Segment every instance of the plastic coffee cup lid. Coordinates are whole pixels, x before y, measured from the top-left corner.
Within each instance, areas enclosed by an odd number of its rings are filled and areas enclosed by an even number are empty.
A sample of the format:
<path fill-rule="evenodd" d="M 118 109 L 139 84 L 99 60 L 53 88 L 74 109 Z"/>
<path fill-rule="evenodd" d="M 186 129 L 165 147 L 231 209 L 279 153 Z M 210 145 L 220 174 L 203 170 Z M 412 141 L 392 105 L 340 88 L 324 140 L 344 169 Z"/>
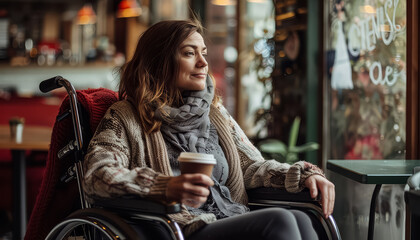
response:
<path fill-rule="evenodd" d="M 216 164 L 216 160 L 212 154 L 195 153 L 189 152 L 181 152 L 180 156 L 178 157 L 178 161 L 181 162 L 190 162 L 206 164 Z"/>

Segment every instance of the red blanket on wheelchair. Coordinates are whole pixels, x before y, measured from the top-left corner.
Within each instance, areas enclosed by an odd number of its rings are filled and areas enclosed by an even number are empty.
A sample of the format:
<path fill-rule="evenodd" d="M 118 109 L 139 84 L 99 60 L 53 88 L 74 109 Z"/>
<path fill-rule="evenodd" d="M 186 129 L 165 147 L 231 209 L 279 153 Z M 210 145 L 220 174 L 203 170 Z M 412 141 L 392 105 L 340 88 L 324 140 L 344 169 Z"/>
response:
<path fill-rule="evenodd" d="M 30 218 L 26 234 L 25 239 L 31 240 L 44 239 L 52 228 L 72 212 L 80 207 L 80 201 L 77 184 L 75 180 L 68 183 L 61 183 L 60 178 L 73 162 L 73 154 L 67 158 L 59 160 L 57 155 L 59 150 L 74 139 L 73 127 L 71 115 L 61 121 L 56 121 L 52 133 L 50 149 L 48 153 L 47 166 L 43 178 L 40 191 L 37 197 L 33 211 Z M 117 93 L 108 89 L 100 88 L 98 89 L 92 89 L 77 91 L 77 95 L 78 101 L 88 113 L 89 117 L 89 128 L 93 134 L 96 128 L 106 111 L 112 104 L 118 100 Z M 59 115 L 70 109 L 68 96 L 61 105 Z M 88 142 L 83 143 L 88 145 Z"/>

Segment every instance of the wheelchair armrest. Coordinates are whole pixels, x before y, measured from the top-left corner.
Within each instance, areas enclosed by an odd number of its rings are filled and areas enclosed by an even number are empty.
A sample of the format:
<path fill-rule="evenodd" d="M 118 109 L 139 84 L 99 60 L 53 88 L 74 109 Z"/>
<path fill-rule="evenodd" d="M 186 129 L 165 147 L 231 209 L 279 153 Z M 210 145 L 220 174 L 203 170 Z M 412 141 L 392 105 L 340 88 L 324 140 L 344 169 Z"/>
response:
<path fill-rule="evenodd" d="M 251 189 L 247 190 L 248 198 L 249 202 L 253 202 L 261 200 L 285 201 L 292 202 L 302 202 L 313 203 L 317 205 L 319 205 L 318 200 L 312 198 L 308 189 L 306 188 L 304 189 L 300 192 L 296 193 L 292 193 L 288 192 L 284 189 L 276 188 L 267 188 L 261 187 L 263 188 L 259 188 Z"/>
<path fill-rule="evenodd" d="M 323 211 L 318 199 L 313 199 L 310 195 L 309 189 L 305 188 L 300 192 L 296 193 L 292 193 L 288 192 L 284 189 L 272 188 L 257 188 L 253 189 L 249 189 L 247 192 L 248 196 L 248 203 L 251 210 L 258 209 L 268 207 L 281 207 L 285 208 L 298 209 L 302 210 L 306 212 L 312 212 L 318 220 L 319 218 L 328 236 L 329 237 L 326 239 L 341 240 L 341 236 L 338 228 L 332 215 L 327 218 L 323 215 Z"/>
<path fill-rule="evenodd" d="M 137 196 L 125 196 L 117 198 L 94 198 L 94 206 L 115 211 L 121 213 L 127 212 L 134 213 L 141 213 L 148 214 L 163 215 L 177 213 L 181 212 L 181 204 L 173 204 L 169 205 L 148 199 L 144 199 Z"/>

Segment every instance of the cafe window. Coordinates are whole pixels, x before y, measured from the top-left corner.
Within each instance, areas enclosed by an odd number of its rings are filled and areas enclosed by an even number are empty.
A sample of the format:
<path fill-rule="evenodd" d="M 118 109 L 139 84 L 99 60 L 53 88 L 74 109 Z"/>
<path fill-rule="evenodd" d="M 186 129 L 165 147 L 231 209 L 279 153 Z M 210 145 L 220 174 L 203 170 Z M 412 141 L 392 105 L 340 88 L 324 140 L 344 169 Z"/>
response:
<path fill-rule="evenodd" d="M 238 114 L 237 118 L 246 134 L 254 140 L 266 138 L 269 134 L 268 125 L 270 117 L 272 82 L 272 73 L 275 67 L 275 44 L 274 40 L 275 28 L 275 14 L 273 2 L 265 0 L 247 1 L 242 5 L 241 10 L 240 24 L 238 29 L 240 38 L 239 43 L 239 56 L 238 73 L 240 82 L 239 86 L 238 105 L 237 103 Z"/>
<path fill-rule="evenodd" d="M 205 23 L 205 31 L 206 43 L 209 50 L 209 54 L 207 58 L 209 65 L 209 71 L 216 81 L 217 93 L 222 97 L 224 105 L 231 114 L 234 114 L 236 101 L 235 100 L 235 81 L 236 71 L 234 67 L 237 59 L 237 49 L 235 48 L 237 20 L 236 1 L 205 1 L 203 4 L 205 11 L 202 17 Z"/>
<path fill-rule="evenodd" d="M 243 1 L 223 0 L 203 1 L 197 0 L 192 2 L 195 10 L 204 9 L 200 14 L 204 21 L 206 30 L 207 45 L 210 51 L 207 59 L 209 63 L 209 69 L 216 81 L 218 93 L 223 98 L 223 103 L 249 137 L 260 137 L 266 135 L 266 120 L 257 117 L 257 111 L 267 111 L 270 107 L 271 73 L 274 67 L 274 50 L 273 37 L 275 28 L 273 2 L 268 0 L 253 0 Z"/>
<path fill-rule="evenodd" d="M 326 83 L 327 101 L 324 105 L 328 117 L 327 132 L 327 154 L 329 159 L 405 159 L 406 149 L 406 131 L 407 49 L 407 19 L 406 15 L 407 5 L 405 0 L 388 1 L 384 0 L 328 0 L 325 25 L 326 33 L 324 41 L 325 47 Z"/>

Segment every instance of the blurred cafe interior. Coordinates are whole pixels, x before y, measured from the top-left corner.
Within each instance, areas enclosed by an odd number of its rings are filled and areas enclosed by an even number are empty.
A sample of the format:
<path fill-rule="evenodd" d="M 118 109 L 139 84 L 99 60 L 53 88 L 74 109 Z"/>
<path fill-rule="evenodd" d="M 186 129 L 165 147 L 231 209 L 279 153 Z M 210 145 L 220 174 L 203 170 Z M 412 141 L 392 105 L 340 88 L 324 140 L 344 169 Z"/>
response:
<path fill-rule="evenodd" d="M 2 138 L 10 138 L 9 124 L 13 118 L 24 122 L 24 131 L 31 127 L 49 129 L 50 134 L 62 101 L 67 95 L 63 88 L 44 94 L 38 89 L 41 81 L 59 75 L 70 81 L 76 89 L 103 88 L 118 91 L 118 68 L 132 57 L 139 36 L 151 25 L 162 20 L 190 18 L 193 12 L 199 17 L 205 29 L 209 68 L 225 106 L 266 159 L 272 159 L 290 164 L 303 159 L 321 167 L 335 185 L 336 193 L 334 217 L 343 239 L 365 239 L 368 235 L 369 222 L 375 222 L 374 239 L 419 239 L 420 214 L 407 205 L 407 180 L 419 165 L 419 107 L 419 4 L 417 0 L 143 0 L 0 0 L 0 121 Z M 11 147 L 5 143 L 7 139 L 1 141 L 0 158 L 0 239 L 17 239 L 14 233 L 16 204 L 13 183 L 16 179 Z M 47 164 L 48 144 L 46 148 L 28 148 L 23 151 L 26 187 L 23 225 L 30 219 Z M 373 180 L 363 180 L 337 169 L 341 162 L 362 170 L 369 178 L 382 169 L 392 175 L 408 164 L 409 168 L 397 182 L 385 175 Z M 374 209 L 370 209 L 373 192 L 377 194 Z"/>

